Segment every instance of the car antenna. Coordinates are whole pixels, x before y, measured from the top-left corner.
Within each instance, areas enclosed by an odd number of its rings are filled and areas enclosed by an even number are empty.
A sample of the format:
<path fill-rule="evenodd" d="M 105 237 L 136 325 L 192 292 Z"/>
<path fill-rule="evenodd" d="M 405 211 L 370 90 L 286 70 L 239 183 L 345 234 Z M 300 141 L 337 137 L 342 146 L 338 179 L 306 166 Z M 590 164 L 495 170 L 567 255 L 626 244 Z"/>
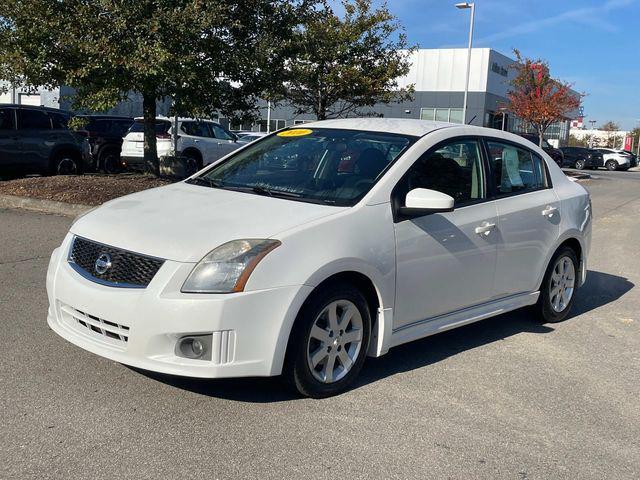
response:
<path fill-rule="evenodd" d="M 471 123 L 477 116 L 478 115 L 474 115 L 468 123 L 467 121 L 467 125 L 471 124 Z"/>

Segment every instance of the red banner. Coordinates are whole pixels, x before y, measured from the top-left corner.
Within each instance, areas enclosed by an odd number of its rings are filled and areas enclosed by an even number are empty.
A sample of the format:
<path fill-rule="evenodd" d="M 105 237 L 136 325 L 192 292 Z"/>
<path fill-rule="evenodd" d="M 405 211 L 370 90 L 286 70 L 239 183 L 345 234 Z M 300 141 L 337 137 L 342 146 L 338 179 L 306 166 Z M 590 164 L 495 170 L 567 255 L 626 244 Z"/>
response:
<path fill-rule="evenodd" d="M 631 136 L 627 136 L 626 138 L 625 136 L 624 146 L 624 150 L 631 151 L 633 146 L 632 143 L 632 138 Z"/>

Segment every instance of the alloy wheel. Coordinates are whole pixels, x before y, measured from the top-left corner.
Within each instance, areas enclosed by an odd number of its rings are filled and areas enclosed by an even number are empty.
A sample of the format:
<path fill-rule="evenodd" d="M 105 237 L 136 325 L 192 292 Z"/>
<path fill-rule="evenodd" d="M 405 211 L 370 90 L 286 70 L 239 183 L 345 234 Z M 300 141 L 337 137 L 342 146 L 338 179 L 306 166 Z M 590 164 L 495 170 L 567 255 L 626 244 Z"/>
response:
<path fill-rule="evenodd" d="M 553 310 L 558 313 L 564 311 L 570 302 L 574 291 L 575 281 L 575 268 L 572 260 L 567 256 L 561 256 L 556 262 L 554 266 L 549 287 L 549 297 Z"/>
<path fill-rule="evenodd" d="M 57 163 L 56 170 L 57 175 L 72 175 L 77 174 L 78 169 L 76 161 L 73 158 L 64 156 Z"/>
<path fill-rule="evenodd" d="M 582 159 L 578 159 L 576 162 L 575 166 L 577 170 L 578 169 L 581 170 L 585 168 L 585 161 Z"/>
<path fill-rule="evenodd" d="M 310 370 L 315 379 L 323 383 L 333 383 L 339 381 L 347 375 L 358 358 L 362 347 L 363 333 L 363 320 L 360 312 L 354 303 L 348 300 L 337 300 L 328 304 L 315 319 L 310 332 L 307 347 L 307 362 Z"/>

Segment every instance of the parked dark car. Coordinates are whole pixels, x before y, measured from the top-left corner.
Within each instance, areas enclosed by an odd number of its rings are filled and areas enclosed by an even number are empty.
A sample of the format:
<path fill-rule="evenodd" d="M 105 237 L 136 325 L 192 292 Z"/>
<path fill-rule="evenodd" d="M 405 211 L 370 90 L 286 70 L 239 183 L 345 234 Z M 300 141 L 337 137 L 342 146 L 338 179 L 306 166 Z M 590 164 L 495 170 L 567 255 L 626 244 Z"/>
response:
<path fill-rule="evenodd" d="M 587 168 L 592 169 L 596 169 L 600 167 L 604 167 L 604 159 L 602 153 L 596 150 L 582 147 L 562 147 L 561 150 L 564 156 L 564 166 L 566 166 L 578 169 L 583 169 Z"/>
<path fill-rule="evenodd" d="M 550 145 L 547 141 L 543 139 L 542 148 L 561 168 L 564 163 L 564 157 L 562 151 Z M 533 134 L 521 133 L 520 136 L 530 141 L 536 145 L 540 145 L 539 144 L 538 136 Z"/>
<path fill-rule="evenodd" d="M 123 138 L 133 122 L 134 118 L 123 116 L 101 115 L 76 115 L 77 118 L 85 122 L 79 132 L 87 137 L 89 142 L 92 159 L 92 169 L 95 171 L 102 171 L 106 173 L 117 173 L 123 170 L 123 166 L 120 157 Z"/>
<path fill-rule="evenodd" d="M 6 175 L 36 173 L 47 174 L 77 174 L 82 172 L 90 161 L 89 146 L 86 138 L 68 129 L 68 122 L 71 117 L 69 112 L 51 108 L 10 104 L 0 104 L 0 174 Z"/>
<path fill-rule="evenodd" d="M 623 152 L 628 153 L 631 158 L 630 168 L 633 168 L 638 166 L 639 162 L 638 156 L 631 151 L 627 150 L 623 150 Z"/>

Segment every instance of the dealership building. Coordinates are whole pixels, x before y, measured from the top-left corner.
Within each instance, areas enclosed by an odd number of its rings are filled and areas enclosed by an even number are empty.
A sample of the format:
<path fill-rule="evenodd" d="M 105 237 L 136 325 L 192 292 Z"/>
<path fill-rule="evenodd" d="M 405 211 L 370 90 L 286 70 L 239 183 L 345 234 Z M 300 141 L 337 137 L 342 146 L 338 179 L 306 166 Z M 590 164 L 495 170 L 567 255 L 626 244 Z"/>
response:
<path fill-rule="evenodd" d="M 413 100 L 391 104 L 382 104 L 366 109 L 361 113 L 390 118 L 410 118 L 463 123 L 462 113 L 466 74 L 468 49 L 420 49 L 411 54 L 410 61 L 411 65 L 409 73 L 398 80 L 399 87 L 414 86 Z M 471 54 L 466 123 L 517 132 L 525 131 L 521 122 L 504 111 L 510 83 L 515 74 L 514 66 L 515 60 L 489 48 L 473 48 Z M 242 125 L 231 123 L 225 117 L 217 120 L 233 129 L 270 131 L 315 120 L 312 114 L 296 115 L 294 107 L 286 105 L 279 105 L 269 109 L 265 101 L 260 105 L 261 119 L 254 124 Z M 39 104 L 68 109 L 69 103 L 65 98 L 73 92 L 63 87 L 58 91 L 49 92 L 41 91 L 34 94 L 27 92 L 14 91 L 4 95 L 0 94 L 0 103 L 6 102 Z M 566 145 L 569 135 L 570 121 L 555 122 L 546 132 L 546 138 L 555 144 Z M 134 96 L 108 113 L 136 116 L 141 116 L 143 103 L 139 97 Z M 165 102 L 158 106 L 158 114 L 167 113 L 171 103 Z"/>

